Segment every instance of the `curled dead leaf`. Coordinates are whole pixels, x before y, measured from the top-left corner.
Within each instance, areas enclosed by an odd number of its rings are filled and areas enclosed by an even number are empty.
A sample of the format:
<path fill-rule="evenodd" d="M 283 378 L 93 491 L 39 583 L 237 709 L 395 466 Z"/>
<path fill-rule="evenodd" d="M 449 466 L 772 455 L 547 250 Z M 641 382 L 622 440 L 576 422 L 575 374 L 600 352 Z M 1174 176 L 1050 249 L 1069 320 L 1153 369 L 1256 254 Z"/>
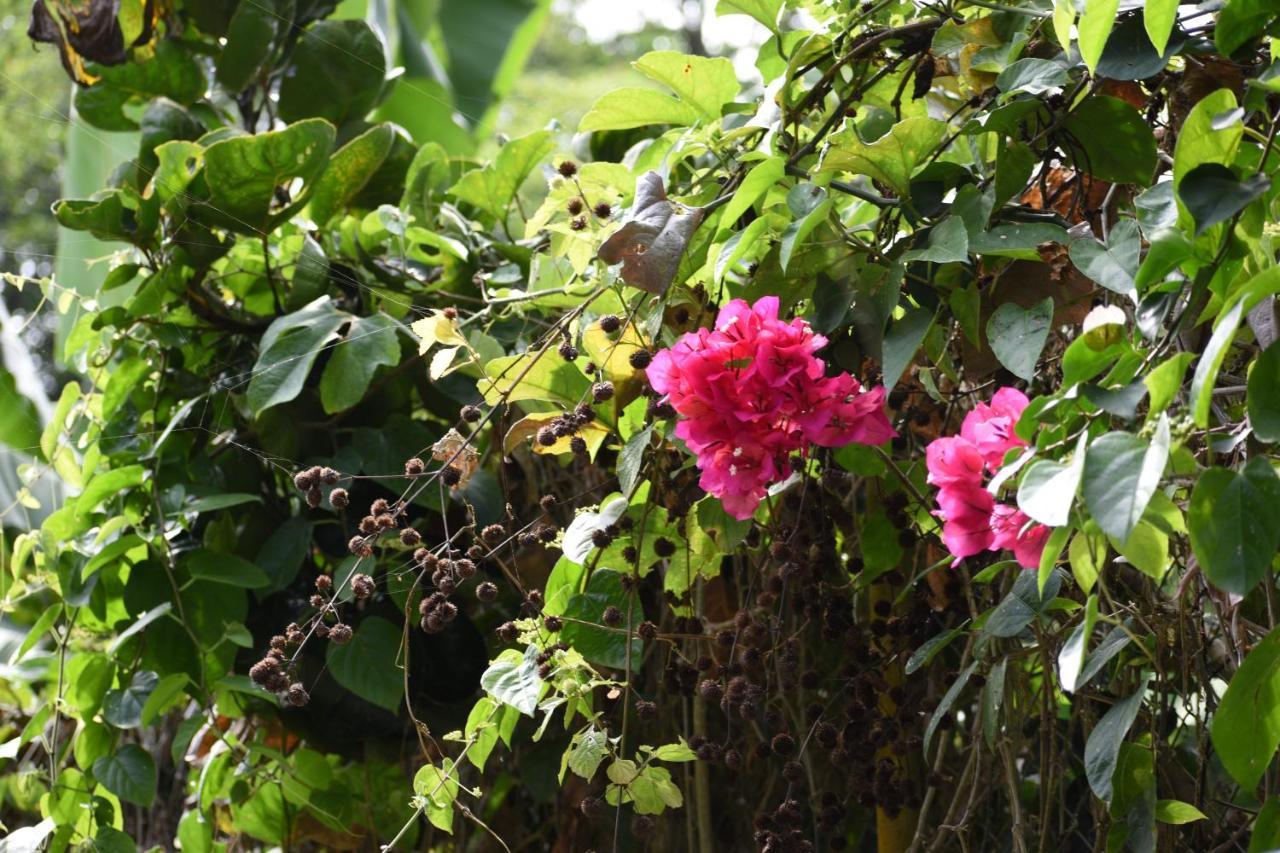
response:
<path fill-rule="evenodd" d="M 703 210 L 668 200 L 662 178 L 651 170 L 637 180 L 634 204 L 629 216 L 620 229 L 608 238 L 600 247 L 597 256 L 608 264 L 623 263 L 621 277 L 626 283 L 651 293 L 661 294 L 670 286 L 676 274 L 681 259 L 704 214 Z"/>
<path fill-rule="evenodd" d="M 462 473 L 459 480 L 452 488 L 456 490 L 465 487 L 479 465 L 479 455 L 467 440 L 455 429 L 451 429 L 432 446 L 432 458 L 437 461 L 454 466 Z"/>
<path fill-rule="evenodd" d="M 141 32 L 134 32 L 130 44 L 126 45 L 118 14 L 120 3 L 112 0 L 89 0 L 85 2 L 70 2 L 66 0 L 34 0 L 27 34 L 31 40 L 57 45 L 62 63 L 72 80 L 83 85 L 92 85 L 98 78 L 84 69 L 85 60 L 104 65 L 118 65 L 125 61 L 127 47 L 148 42 L 153 36 L 155 18 L 159 11 L 154 2 L 147 2 L 140 16 Z M 138 0 L 132 0 L 132 5 L 138 5 Z"/>

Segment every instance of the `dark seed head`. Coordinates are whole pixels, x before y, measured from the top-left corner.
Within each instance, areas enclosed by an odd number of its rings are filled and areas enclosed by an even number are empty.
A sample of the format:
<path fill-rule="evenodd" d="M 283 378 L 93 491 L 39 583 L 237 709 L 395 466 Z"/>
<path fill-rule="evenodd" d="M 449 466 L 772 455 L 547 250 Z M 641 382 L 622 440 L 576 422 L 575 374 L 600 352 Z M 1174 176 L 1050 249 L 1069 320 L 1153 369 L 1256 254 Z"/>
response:
<path fill-rule="evenodd" d="M 584 206 L 582 199 L 578 195 L 569 199 L 566 205 L 567 210 L 571 216 L 577 216 L 582 213 Z"/>
<path fill-rule="evenodd" d="M 463 421 L 470 423 L 474 423 L 480 420 L 483 416 L 481 410 L 476 405 L 467 405 L 462 407 L 460 414 Z"/>
<path fill-rule="evenodd" d="M 301 683 L 294 683 L 289 686 L 287 693 L 287 699 L 290 704 L 296 707 L 301 707 L 305 705 L 309 702 L 309 695 Z"/>
<path fill-rule="evenodd" d="M 329 639 L 337 645 L 344 645 L 350 642 L 353 634 L 352 630 L 349 625 L 342 623 L 338 623 L 330 627 L 329 635 Z"/>
<path fill-rule="evenodd" d="M 603 219 L 609 217 L 612 213 L 612 207 L 606 202 L 599 202 L 592 207 L 592 209 L 594 214 L 598 217 Z"/>
<path fill-rule="evenodd" d="M 489 581 L 484 581 L 477 585 L 475 592 L 478 600 L 485 602 L 492 602 L 497 598 L 499 591 L 497 585 Z"/>
<path fill-rule="evenodd" d="M 572 177 L 578 173 L 578 167 L 575 161 L 566 159 L 558 165 L 557 170 L 560 175 L 566 178 Z"/>

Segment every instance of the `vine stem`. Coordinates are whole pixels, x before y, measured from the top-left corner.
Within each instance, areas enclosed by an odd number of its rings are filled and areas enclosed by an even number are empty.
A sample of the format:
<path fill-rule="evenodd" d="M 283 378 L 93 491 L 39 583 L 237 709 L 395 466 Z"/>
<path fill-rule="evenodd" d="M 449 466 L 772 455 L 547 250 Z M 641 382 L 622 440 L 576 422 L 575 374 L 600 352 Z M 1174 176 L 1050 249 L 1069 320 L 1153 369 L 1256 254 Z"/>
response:
<path fill-rule="evenodd" d="M 697 761 L 694 768 L 698 842 L 701 853 L 714 853 L 715 847 L 712 832 L 712 816 L 709 768 L 705 761 Z M 695 736 L 705 737 L 707 728 L 707 702 L 699 696 L 694 698 L 693 717 L 693 728 Z M 695 601 L 696 614 L 701 617 L 705 614 L 705 586 L 700 578 L 696 586 Z"/>

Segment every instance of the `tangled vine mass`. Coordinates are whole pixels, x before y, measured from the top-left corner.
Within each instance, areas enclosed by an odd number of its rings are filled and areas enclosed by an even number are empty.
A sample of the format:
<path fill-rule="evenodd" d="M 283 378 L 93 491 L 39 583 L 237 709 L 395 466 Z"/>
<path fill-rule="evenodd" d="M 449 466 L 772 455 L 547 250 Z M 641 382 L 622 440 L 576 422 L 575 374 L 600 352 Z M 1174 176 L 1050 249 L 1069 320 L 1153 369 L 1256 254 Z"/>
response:
<path fill-rule="evenodd" d="M 551 3 L 336 3 L 329 0 L 35 0 L 28 36 L 61 58 L 82 130 L 129 143 L 103 185 L 52 207 L 59 226 L 106 243 L 105 258 L 69 277 L 4 277 L 63 323 L 55 354 L 71 375 L 52 406 L 36 406 L 0 365 L 0 437 L 19 483 L 0 514 L 0 850 L 856 850 L 1271 850 L 1280 848 L 1280 656 L 1275 579 L 1280 541 L 1280 268 L 1277 243 L 1280 8 L 1264 2 L 718 0 L 713 11 L 751 23 L 761 35 L 750 76 L 728 59 L 656 49 L 634 61 L 633 84 L 601 95 L 576 125 L 503 137 L 501 99 L 529 55 Z"/>

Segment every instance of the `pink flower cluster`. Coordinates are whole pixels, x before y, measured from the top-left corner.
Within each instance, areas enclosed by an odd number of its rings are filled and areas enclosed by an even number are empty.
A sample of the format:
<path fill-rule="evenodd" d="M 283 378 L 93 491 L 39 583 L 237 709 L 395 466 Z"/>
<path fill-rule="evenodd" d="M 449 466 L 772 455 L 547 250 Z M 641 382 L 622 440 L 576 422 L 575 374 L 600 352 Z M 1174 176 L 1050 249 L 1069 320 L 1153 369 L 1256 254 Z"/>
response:
<path fill-rule="evenodd" d="M 824 361 L 814 354 L 827 343 L 803 319 L 779 320 L 779 298 L 767 295 L 751 305 L 737 298 L 720 309 L 714 329 L 703 329 L 684 335 L 672 348 L 658 352 L 646 371 L 652 387 L 667 398 L 681 418 L 674 431 L 697 456 L 701 487 L 722 501 L 727 511 L 738 519 L 750 519 L 770 484 L 789 476 L 788 457 L 812 444 L 834 447 L 850 443 L 881 444 L 895 435 L 884 411 L 885 388 L 864 389 L 849 373 L 826 377 Z"/>
<path fill-rule="evenodd" d="M 944 520 L 942 540 L 956 560 L 987 550 L 1012 549 L 1018 562 L 1025 568 L 1036 568 L 1050 531 L 1041 524 L 1028 525 L 1030 519 L 1016 507 L 997 503 L 984 485 L 984 472 L 998 473 L 1008 450 L 1028 445 L 1014 433 L 1014 427 L 1028 403 L 1026 396 L 1012 388 L 1001 388 L 994 396 L 990 405 L 981 403 L 964 418 L 960 435 L 940 438 L 930 442 L 926 451 L 928 482 L 939 487 L 937 515 Z"/>

